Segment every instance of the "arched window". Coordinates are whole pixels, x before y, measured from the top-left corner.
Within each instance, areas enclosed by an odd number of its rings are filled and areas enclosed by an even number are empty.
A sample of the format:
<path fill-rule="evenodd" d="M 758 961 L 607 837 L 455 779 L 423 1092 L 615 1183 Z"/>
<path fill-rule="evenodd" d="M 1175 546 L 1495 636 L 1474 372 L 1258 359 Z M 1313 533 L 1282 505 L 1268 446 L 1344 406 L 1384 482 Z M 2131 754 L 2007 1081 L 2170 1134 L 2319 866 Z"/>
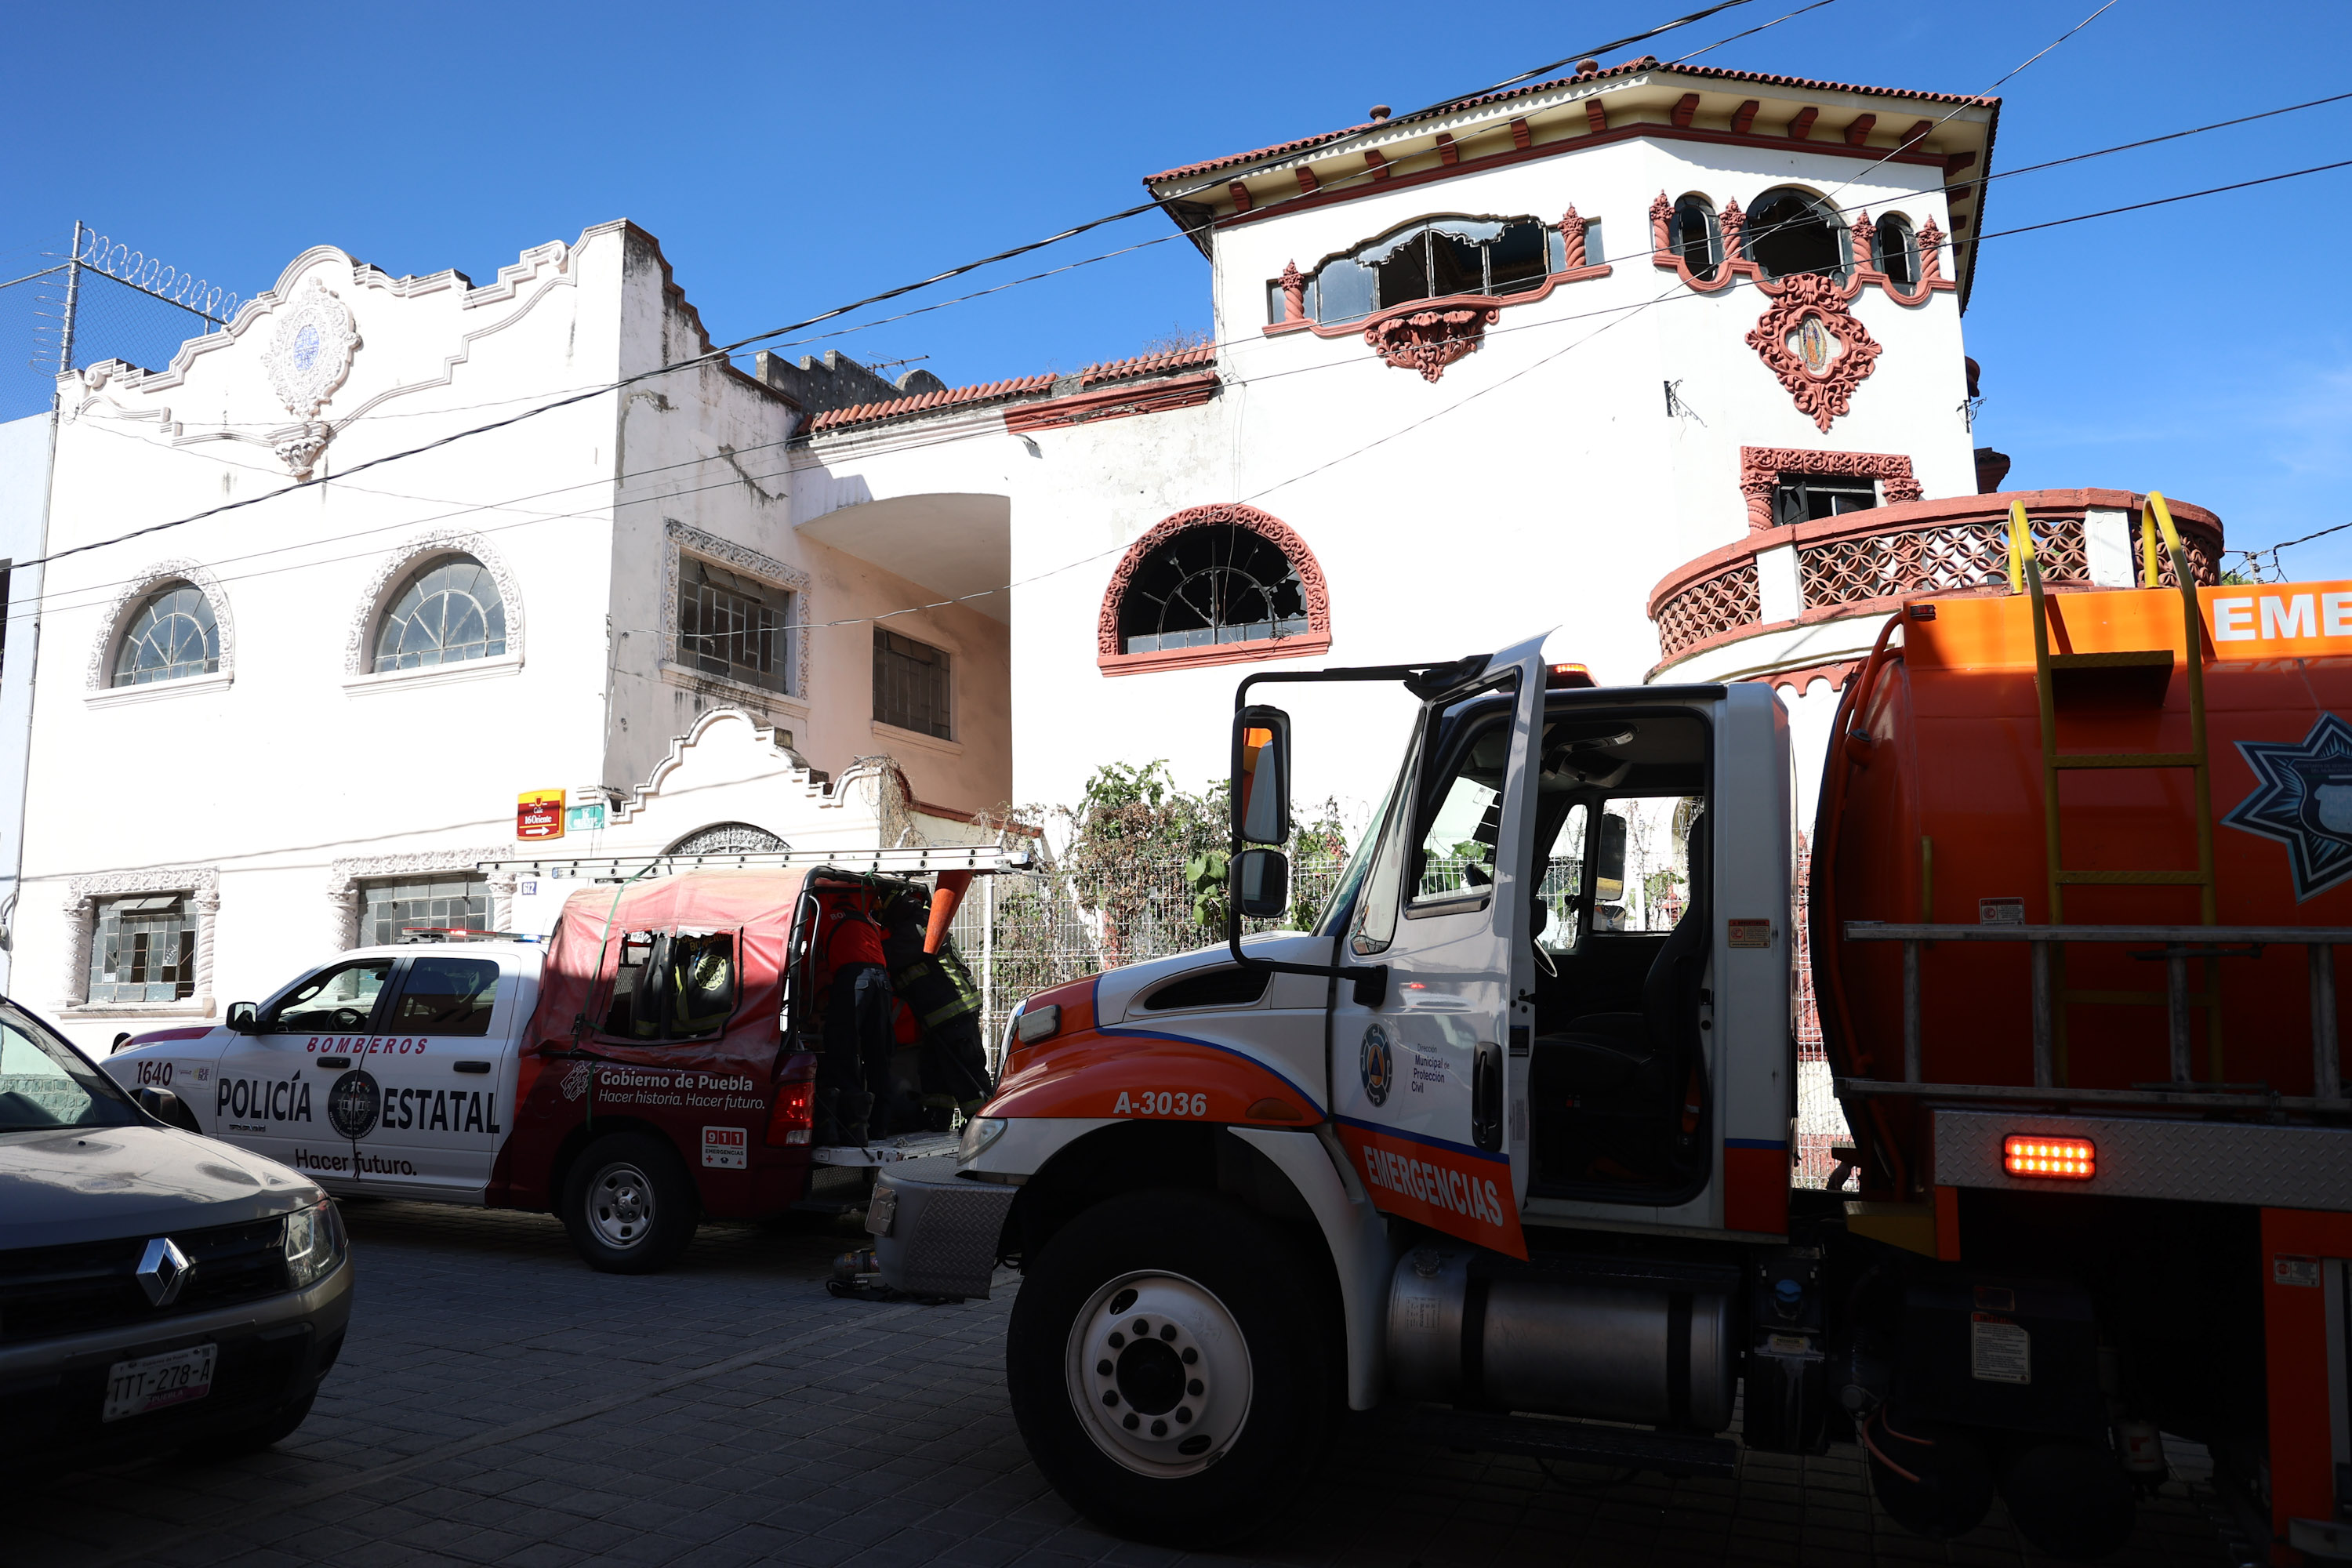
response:
<path fill-rule="evenodd" d="M 1886 214 L 1878 220 L 1873 231 L 1873 263 L 1894 285 L 1907 288 L 1916 284 L 1920 268 L 1915 234 L 1907 219 L 1898 214 Z"/>
<path fill-rule="evenodd" d="M 506 607 L 490 571 L 470 555 L 453 555 L 431 560 L 413 571 L 391 597 L 376 635 L 373 668 L 377 673 L 425 668 L 500 656 L 507 651 Z"/>
<path fill-rule="evenodd" d="M 1308 279 L 1305 308 L 1308 316 L 1321 322 L 1342 322 L 1360 319 L 1381 310 L 1425 299 L 1463 296 L 1504 297 L 1541 287 L 1551 268 L 1554 236 L 1532 216 L 1502 219 L 1448 216 L 1419 221 L 1324 262 Z M 1270 319 L 1280 321 L 1281 295 L 1279 285 L 1270 285 Z"/>
<path fill-rule="evenodd" d="M 1129 583 L 1119 611 L 1120 652 L 1135 653 L 1273 639 L 1303 635 L 1310 629 L 1303 587 L 1293 566 L 1279 546 L 1259 533 L 1231 524 L 1206 524 L 1183 531 L 1150 552 Z"/>
<path fill-rule="evenodd" d="M 667 854 L 682 856 L 740 853 L 776 853 L 789 850 L 791 847 L 784 839 L 753 825 L 739 822 L 727 822 L 708 826 L 686 836 L 668 847 Z"/>
<path fill-rule="evenodd" d="M 1702 280 L 1713 280 L 1723 257 L 1720 226 L 1714 206 L 1700 195 L 1685 195 L 1675 202 L 1669 226 L 1669 248 L 1685 262 L 1692 276 Z"/>
<path fill-rule="evenodd" d="M 1780 187 L 1762 194 L 1749 208 L 1742 233 L 1746 255 L 1758 263 L 1766 277 L 1778 278 L 1798 273 L 1815 273 L 1834 279 L 1843 278 L 1849 267 L 1846 225 L 1828 205 L 1811 194 L 1794 187 Z"/>
<path fill-rule="evenodd" d="M 1321 570 L 1303 540 L 1279 519 L 1244 504 L 1217 504 L 1189 509 L 1164 520 L 1134 542 L 1112 575 L 1098 620 L 1098 666 L 1108 675 L 1190 665 L 1307 656 L 1328 649 L 1331 636 L 1328 597 Z"/>
<path fill-rule="evenodd" d="M 220 667 L 220 634 L 213 607 L 203 591 L 185 580 L 163 584 L 145 601 L 129 623 L 116 654 L 111 679 L 113 687 L 125 687 L 217 672 Z"/>

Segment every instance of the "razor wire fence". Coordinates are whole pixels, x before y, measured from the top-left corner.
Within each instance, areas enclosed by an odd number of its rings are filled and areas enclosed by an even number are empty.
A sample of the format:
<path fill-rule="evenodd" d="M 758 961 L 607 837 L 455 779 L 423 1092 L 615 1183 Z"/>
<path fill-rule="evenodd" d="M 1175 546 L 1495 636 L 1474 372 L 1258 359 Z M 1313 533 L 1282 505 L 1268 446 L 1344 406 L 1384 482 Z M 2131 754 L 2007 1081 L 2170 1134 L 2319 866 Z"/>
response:
<path fill-rule="evenodd" d="M 0 421 L 47 412 L 52 405 L 58 374 L 114 359 L 152 370 L 168 365 L 184 342 L 226 329 L 241 300 L 234 293 L 79 223 L 64 251 L 31 245 L 0 252 Z"/>

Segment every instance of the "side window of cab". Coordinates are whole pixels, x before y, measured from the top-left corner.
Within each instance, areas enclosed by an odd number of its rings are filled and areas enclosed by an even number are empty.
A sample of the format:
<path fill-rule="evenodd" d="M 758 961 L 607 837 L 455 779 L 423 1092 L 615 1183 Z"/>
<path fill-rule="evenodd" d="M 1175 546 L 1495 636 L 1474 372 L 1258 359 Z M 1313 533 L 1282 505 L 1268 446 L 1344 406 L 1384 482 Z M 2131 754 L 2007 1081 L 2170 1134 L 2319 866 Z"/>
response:
<path fill-rule="evenodd" d="M 333 964 L 306 978 L 281 997 L 260 1020 L 260 1032 L 287 1034 L 368 1033 L 395 961 L 389 957 L 373 957 Z"/>
<path fill-rule="evenodd" d="M 500 964 L 490 959 L 425 954 L 413 958 L 384 1029 L 388 1033 L 483 1037 L 490 1033 L 500 975 Z"/>

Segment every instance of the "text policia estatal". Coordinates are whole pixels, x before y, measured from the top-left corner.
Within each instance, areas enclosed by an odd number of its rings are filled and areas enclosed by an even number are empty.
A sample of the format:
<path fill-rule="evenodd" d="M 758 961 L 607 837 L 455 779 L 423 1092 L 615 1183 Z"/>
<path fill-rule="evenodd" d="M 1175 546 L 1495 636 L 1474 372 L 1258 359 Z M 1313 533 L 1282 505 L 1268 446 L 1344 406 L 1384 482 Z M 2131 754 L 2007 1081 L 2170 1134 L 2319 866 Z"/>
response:
<path fill-rule="evenodd" d="M 1367 1144 L 1361 1151 L 1368 1183 L 1491 1225 L 1502 1225 L 1504 1210 L 1495 1182 Z"/>

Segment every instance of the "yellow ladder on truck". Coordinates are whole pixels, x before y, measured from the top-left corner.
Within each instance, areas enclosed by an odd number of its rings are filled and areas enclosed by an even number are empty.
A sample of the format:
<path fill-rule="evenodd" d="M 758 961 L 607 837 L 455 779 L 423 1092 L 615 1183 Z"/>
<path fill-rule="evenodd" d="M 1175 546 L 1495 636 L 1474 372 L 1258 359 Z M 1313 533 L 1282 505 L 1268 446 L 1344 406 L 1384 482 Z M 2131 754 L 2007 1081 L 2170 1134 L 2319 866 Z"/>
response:
<path fill-rule="evenodd" d="M 2141 521 L 2142 587 L 2161 587 L 2158 537 L 2173 565 L 2182 605 L 2190 727 L 2189 748 L 2177 752 L 2061 753 L 2054 727 L 2061 683 L 2071 676 L 2129 682 L 2133 671 L 2143 671 L 2158 706 L 2174 661 L 2169 649 L 2053 654 L 2043 584 L 2031 527 L 2022 501 L 2011 503 L 2009 544 L 2011 591 L 2031 593 L 2042 760 L 2043 820 L 2050 924 L 2063 924 L 2063 889 L 2072 886 L 2186 886 L 2200 889 L 2201 925 L 2216 925 L 2218 919 L 2203 667 L 2202 620 L 2192 571 L 2164 497 L 2151 490 Z M 2196 870 L 2098 870 L 2068 868 L 2063 860 L 2059 779 L 2063 772 L 2085 769 L 2189 770 L 2193 775 Z M 2068 1079 L 2064 1004 L 2167 1005 L 2168 992 L 2073 990 L 2063 987 L 2064 948 L 2057 949 L 2056 1079 L 2063 1086 Z M 2204 959 L 2204 989 L 2184 999 L 2208 1011 L 2209 1070 L 2214 1082 L 2222 1080 L 2221 1014 L 2217 961 Z"/>

